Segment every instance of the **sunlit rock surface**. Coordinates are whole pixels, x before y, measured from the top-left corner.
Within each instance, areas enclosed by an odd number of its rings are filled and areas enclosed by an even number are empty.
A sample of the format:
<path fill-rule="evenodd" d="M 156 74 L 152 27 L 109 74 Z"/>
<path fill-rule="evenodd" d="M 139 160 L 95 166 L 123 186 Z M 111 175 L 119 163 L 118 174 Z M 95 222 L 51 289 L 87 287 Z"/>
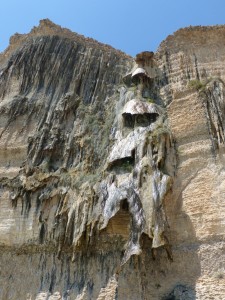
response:
<path fill-rule="evenodd" d="M 225 214 L 224 127 L 225 27 L 194 27 L 179 30 L 163 42 L 157 52 L 142 52 L 134 59 L 119 51 L 61 28 L 48 20 L 44 20 L 28 34 L 13 36 L 6 51 L 0 55 L 0 160 L 0 300 L 29 299 L 122 299 L 225 299 L 225 265 L 224 220 Z"/>

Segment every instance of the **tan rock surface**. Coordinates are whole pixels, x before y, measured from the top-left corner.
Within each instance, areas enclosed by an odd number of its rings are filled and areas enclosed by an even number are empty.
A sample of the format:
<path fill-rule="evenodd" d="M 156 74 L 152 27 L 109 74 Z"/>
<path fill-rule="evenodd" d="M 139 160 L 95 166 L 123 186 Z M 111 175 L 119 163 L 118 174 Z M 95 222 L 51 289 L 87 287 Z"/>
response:
<path fill-rule="evenodd" d="M 0 251 L 0 300 L 83 299 L 135 299 L 158 300 L 179 299 L 225 299 L 225 169 L 224 144 L 225 114 L 224 89 L 225 71 L 225 26 L 183 28 L 164 41 L 156 53 L 144 52 L 138 55 L 136 61 L 119 51 L 61 28 L 48 20 L 44 20 L 30 34 L 14 36 L 8 49 L 0 55 Z M 151 111 L 139 111 L 123 115 L 124 106 L 133 99 L 157 105 L 163 113 L 159 116 L 152 116 Z M 132 78 L 132 72 L 138 67 L 146 69 L 149 76 L 136 75 Z"/>

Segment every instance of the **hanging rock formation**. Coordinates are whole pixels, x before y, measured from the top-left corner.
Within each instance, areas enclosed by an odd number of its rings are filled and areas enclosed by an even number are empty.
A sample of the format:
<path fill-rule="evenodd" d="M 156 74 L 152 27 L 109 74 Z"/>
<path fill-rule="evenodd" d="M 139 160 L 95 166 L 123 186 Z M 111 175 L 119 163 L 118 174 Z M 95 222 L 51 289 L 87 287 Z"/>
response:
<path fill-rule="evenodd" d="M 42 20 L 39 26 L 26 35 L 17 34 L 11 38 L 9 47 L 0 56 L 0 192 L 0 299 L 8 300 L 21 299 L 121 299 L 225 299 L 224 194 L 225 190 L 224 153 L 224 132 L 225 124 L 224 87 L 225 27 L 194 27 L 179 30 L 163 42 L 157 52 L 142 52 L 134 59 L 119 51 L 61 28 L 48 20 Z"/>

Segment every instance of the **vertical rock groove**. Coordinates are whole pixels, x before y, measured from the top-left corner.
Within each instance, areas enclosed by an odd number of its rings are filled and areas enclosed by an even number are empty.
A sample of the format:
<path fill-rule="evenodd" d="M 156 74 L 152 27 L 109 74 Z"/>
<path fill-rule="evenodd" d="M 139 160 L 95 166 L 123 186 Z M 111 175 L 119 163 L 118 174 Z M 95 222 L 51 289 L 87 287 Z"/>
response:
<path fill-rule="evenodd" d="M 138 54 L 135 59 L 111 47 L 73 33 L 47 20 L 43 20 L 29 34 L 13 36 L 6 51 L 0 55 L 0 282 L 0 299 L 80 299 L 157 299 L 223 299 L 225 294 L 224 286 L 224 194 L 225 190 L 224 153 L 224 90 L 225 26 L 183 28 L 163 41 L 156 53 L 146 51 Z"/>

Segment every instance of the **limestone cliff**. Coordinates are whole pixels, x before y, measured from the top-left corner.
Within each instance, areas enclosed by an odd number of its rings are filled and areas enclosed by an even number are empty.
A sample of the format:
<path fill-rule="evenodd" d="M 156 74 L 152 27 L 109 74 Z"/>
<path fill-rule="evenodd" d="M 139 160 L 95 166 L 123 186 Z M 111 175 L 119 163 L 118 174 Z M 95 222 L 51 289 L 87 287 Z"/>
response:
<path fill-rule="evenodd" d="M 12 36 L 8 48 L 0 56 L 0 213 L 0 299 L 122 299 L 225 299 L 225 287 L 224 197 L 225 189 L 224 152 L 225 104 L 224 99 L 225 27 L 192 27 L 179 30 L 163 42 L 156 53 L 142 52 L 134 59 L 119 51 L 61 28 L 48 20 L 44 20 L 28 34 Z"/>

